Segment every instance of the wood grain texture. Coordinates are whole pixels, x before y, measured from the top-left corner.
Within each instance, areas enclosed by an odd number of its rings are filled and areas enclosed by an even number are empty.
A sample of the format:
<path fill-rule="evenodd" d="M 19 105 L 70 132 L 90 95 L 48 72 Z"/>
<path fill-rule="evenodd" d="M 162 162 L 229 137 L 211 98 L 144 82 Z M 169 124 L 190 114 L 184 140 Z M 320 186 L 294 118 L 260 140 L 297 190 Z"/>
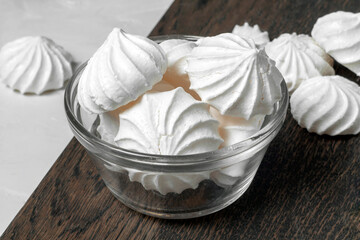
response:
<path fill-rule="evenodd" d="M 69 144 L 35 191 L 4 233 L 1 239 L 237 239 L 360 239 L 360 136 L 330 137 L 311 134 L 297 125 L 288 110 L 287 119 L 278 136 L 270 146 L 250 188 L 239 200 L 224 210 L 202 218 L 187 220 L 163 220 L 145 216 L 129 209 L 116 200 L 105 186 L 82 146 L 74 138 Z M 248 21 L 251 25 L 258 24 L 264 30 L 268 31 L 271 39 L 284 32 L 293 32 L 309 34 L 317 18 L 333 11 L 342 10 L 360 12 L 359 0 L 345 1 L 322 1 L 318 0 L 278 1 L 259 0 L 255 1 L 238 0 L 226 1 L 213 0 L 181 1 L 176 0 L 150 35 L 175 34 L 214 35 L 232 30 L 233 26 Z M 359 78 L 336 63 L 336 71 L 359 83 Z"/>

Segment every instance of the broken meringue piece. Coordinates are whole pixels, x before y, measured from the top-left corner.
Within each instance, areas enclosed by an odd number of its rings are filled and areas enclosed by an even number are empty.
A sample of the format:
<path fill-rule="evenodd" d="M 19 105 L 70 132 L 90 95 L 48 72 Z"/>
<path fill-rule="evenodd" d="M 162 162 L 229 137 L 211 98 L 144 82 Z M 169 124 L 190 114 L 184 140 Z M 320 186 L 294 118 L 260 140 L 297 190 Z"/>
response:
<path fill-rule="evenodd" d="M 168 63 L 168 66 L 166 74 L 171 74 L 171 76 L 178 76 L 187 75 L 186 70 L 185 72 L 186 64 L 186 59 L 190 54 L 192 50 L 196 46 L 195 42 L 179 39 L 171 39 L 162 42 L 159 44 L 160 46 L 164 51 L 166 55 Z"/>
<path fill-rule="evenodd" d="M 256 23 L 253 27 L 251 26 L 246 22 L 241 26 L 237 25 L 235 25 L 232 31 L 232 33 L 237 35 L 241 37 L 253 39 L 253 40 L 258 48 L 262 48 L 263 47 L 270 41 L 269 39 L 268 32 L 266 31 L 262 32 L 257 24 Z"/>
<path fill-rule="evenodd" d="M 163 80 L 170 83 L 172 85 L 177 87 L 181 87 L 188 93 L 193 96 L 196 100 L 200 100 L 200 98 L 194 90 L 190 90 L 190 83 L 188 75 L 185 70 L 187 66 L 186 58 L 190 55 L 193 48 L 197 46 L 195 42 L 185 40 L 177 39 L 171 39 L 162 42 L 159 44 L 165 52 L 168 62 L 168 67 L 163 77 Z"/>
<path fill-rule="evenodd" d="M 328 14 L 318 19 L 315 24 L 312 30 L 311 35 L 321 47 L 337 61 L 355 73 L 360 77 L 360 13 L 355 13 L 340 11 Z"/>
<path fill-rule="evenodd" d="M 118 28 L 114 28 L 104 43 L 89 61 L 79 81 L 78 92 L 79 104 L 86 110 L 91 113 L 101 113 L 113 110 L 134 100 L 151 88 L 155 84 L 161 80 L 167 66 L 167 59 L 162 49 L 156 43 L 145 37 L 128 34 Z"/>
<path fill-rule="evenodd" d="M 22 93 L 31 93 L 40 94 L 48 90 L 59 89 L 63 87 L 65 80 L 69 79 L 72 75 L 72 65 L 71 67 L 72 58 L 70 54 L 66 52 L 63 48 L 50 39 L 40 36 L 30 36 L 17 39 L 4 45 L 0 51 L 0 80 L 9 87 Z"/>
<path fill-rule="evenodd" d="M 338 135 L 358 134 L 360 131 L 360 87 L 355 83 L 343 77 L 335 75 L 336 76 L 324 76 L 312 78 L 305 81 L 299 87 L 293 94 L 290 99 L 291 113 L 300 126 L 305 128 L 310 132 L 314 132 L 320 135 L 324 134 L 333 136 Z"/>
<path fill-rule="evenodd" d="M 194 99 L 181 88 L 177 88 L 168 92 L 150 93 L 144 94 L 139 102 L 119 115 L 120 123 L 119 130 L 115 140 L 118 146 L 133 151 L 153 154 L 172 155 L 180 155 L 201 153 L 216 150 L 223 141 L 219 135 L 218 130 L 218 121 L 213 118 L 209 113 L 207 104 Z"/>
<path fill-rule="evenodd" d="M 282 80 L 280 72 L 276 69 L 275 64 L 266 54 L 263 50 L 258 50 L 252 40 L 245 39 L 230 33 L 226 33 L 211 37 L 202 38 L 199 42 L 199 46 L 193 49 L 190 56 L 187 60 L 188 64 L 187 70 L 191 84 L 190 88 L 195 90 L 199 95 L 201 99 L 219 110 L 222 115 L 228 115 L 245 118 L 247 120 L 256 115 L 266 115 L 272 113 L 274 103 L 280 100 L 281 96 L 280 84 Z"/>
<path fill-rule="evenodd" d="M 229 146 L 235 144 L 248 138 L 260 130 L 262 125 L 264 121 L 264 115 L 258 115 L 253 117 L 248 120 L 242 118 L 224 115 L 222 115 L 214 108 L 210 106 L 210 112 L 213 117 L 218 120 L 220 124 L 219 127 L 219 133 L 221 137 L 222 137 L 224 141 L 221 147 Z"/>
<path fill-rule="evenodd" d="M 302 34 L 298 35 L 295 33 L 290 34 L 286 33 L 281 35 L 269 43 L 265 46 L 265 50 L 269 57 L 276 62 L 276 66 L 282 74 L 286 82 L 289 92 L 291 93 L 305 80 L 317 76 L 334 75 L 333 62 L 332 58 L 320 47 L 316 43 L 310 36 Z"/>

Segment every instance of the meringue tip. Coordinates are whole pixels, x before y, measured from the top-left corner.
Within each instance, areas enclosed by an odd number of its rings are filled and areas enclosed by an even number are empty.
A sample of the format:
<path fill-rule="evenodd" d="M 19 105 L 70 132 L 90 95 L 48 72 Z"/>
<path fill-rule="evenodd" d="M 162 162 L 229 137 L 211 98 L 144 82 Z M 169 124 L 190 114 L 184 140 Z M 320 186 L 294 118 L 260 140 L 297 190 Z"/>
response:
<path fill-rule="evenodd" d="M 154 86 L 158 82 L 162 79 L 167 65 L 167 60 L 163 51 L 156 43 L 149 39 L 139 36 L 125 33 L 122 29 L 114 28 L 100 48 L 95 53 L 89 61 L 83 73 L 80 77 L 79 88 L 82 88 L 81 96 L 83 94 L 82 101 L 83 107 L 95 113 L 110 111 L 122 106 L 136 99 Z M 88 73 L 84 74 L 86 70 Z"/>
<path fill-rule="evenodd" d="M 187 71 L 191 84 L 190 88 L 195 90 L 203 101 L 208 103 L 219 110 L 223 114 L 240 117 L 248 119 L 255 115 L 262 114 L 267 114 L 272 111 L 275 102 L 279 101 L 281 97 L 281 89 L 280 84 L 283 78 L 276 71 L 272 71 L 273 64 L 265 52 L 256 47 L 253 40 L 244 38 L 235 34 L 230 33 L 226 33 L 211 37 L 204 38 L 197 48 L 194 48 L 188 60 L 188 66 Z M 248 97 L 249 92 L 254 96 Z"/>

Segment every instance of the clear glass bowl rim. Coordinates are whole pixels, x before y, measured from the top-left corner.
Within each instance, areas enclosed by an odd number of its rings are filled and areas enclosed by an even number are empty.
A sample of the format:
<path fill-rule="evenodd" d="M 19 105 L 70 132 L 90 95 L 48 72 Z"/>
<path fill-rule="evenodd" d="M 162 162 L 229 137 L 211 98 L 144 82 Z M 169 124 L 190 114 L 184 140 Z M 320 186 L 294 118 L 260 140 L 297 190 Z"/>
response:
<path fill-rule="evenodd" d="M 169 166 L 174 165 L 190 163 L 208 163 L 231 157 L 242 153 L 262 143 L 278 129 L 282 126 L 284 117 L 288 108 L 289 98 L 288 91 L 284 79 L 281 83 L 281 87 L 282 97 L 278 103 L 278 107 L 270 122 L 269 122 L 255 134 L 249 138 L 227 147 L 212 151 L 203 153 L 184 155 L 161 155 L 136 152 L 121 148 L 104 141 L 90 133 L 79 121 L 75 116 L 73 106 L 75 97 L 73 95 L 72 88 L 77 92 L 78 76 L 83 70 L 87 64 L 87 61 L 78 67 L 68 82 L 65 88 L 64 101 L 66 115 L 72 130 L 76 132 L 81 139 L 92 145 L 94 147 L 118 157 L 125 158 L 130 161 L 147 163 L 151 164 L 156 163 L 164 163 Z M 188 35 L 162 35 L 149 38 L 158 43 L 170 39 L 183 39 L 193 41 L 198 40 L 203 37 Z M 72 87 L 76 84 L 75 88 Z"/>

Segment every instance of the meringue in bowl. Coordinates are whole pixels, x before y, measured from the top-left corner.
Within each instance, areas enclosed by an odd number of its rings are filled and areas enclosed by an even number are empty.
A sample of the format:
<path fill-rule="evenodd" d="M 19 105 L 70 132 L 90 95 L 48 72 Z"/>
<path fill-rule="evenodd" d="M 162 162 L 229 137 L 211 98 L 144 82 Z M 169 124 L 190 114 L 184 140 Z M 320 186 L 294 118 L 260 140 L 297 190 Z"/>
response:
<path fill-rule="evenodd" d="M 80 107 L 77 96 L 77 91 L 80 77 L 86 66 L 86 62 L 77 71 L 68 84 L 65 91 L 65 109 L 70 126 L 76 138 L 85 148 L 98 170 L 107 187 L 123 204 L 139 212 L 155 217 L 173 219 L 182 219 L 198 217 L 221 210 L 235 201 L 244 193 L 251 183 L 269 145 L 278 133 L 284 122 L 288 105 L 288 94 L 286 84 L 282 80 L 281 87 L 282 96 L 280 101 L 275 104 L 273 113 L 266 116 L 262 128 L 255 134 L 243 141 L 211 152 L 187 155 L 158 155 L 132 151 L 124 149 L 102 140 L 97 130 L 100 122 L 99 115 L 89 113 Z M 179 35 L 152 37 L 157 43 L 170 39 L 182 39 L 196 42 L 199 37 Z"/>

